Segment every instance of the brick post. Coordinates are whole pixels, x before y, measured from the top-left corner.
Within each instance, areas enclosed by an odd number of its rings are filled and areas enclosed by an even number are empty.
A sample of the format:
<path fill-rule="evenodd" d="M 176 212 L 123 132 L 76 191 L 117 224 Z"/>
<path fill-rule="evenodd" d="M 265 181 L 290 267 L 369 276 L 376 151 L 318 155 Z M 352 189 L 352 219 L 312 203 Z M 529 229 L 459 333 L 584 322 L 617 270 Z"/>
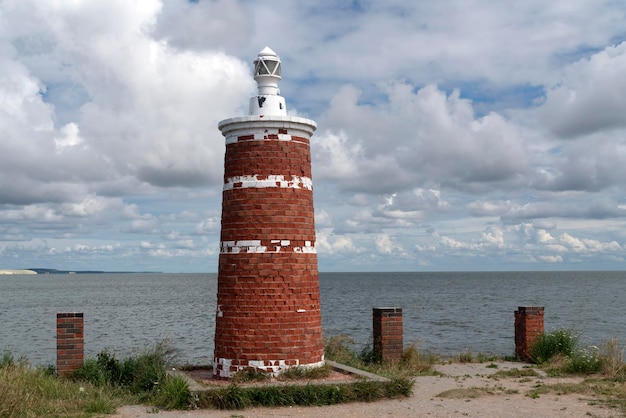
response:
<path fill-rule="evenodd" d="M 57 350 L 57 374 L 60 376 L 66 375 L 83 366 L 84 362 L 84 313 L 57 313 L 56 326 Z"/>
<path fill-rule="evenodd" d="M 402 358 L 403 352 L 403 333 L 402 308 L 390 307 L 381 307 L 377 308 L 373 308 L 373 324 L 374 354 L 377 359 L 384 361 L 398 361 Z"/>
<path fill-rule="evenodd" d="M 534 340 L 539 336 L 544 333 L 544 307 L 520 307 L 514 312 L 515 316 L 515 356 L 526 361 L 530 360 L 529 349 Z"/>

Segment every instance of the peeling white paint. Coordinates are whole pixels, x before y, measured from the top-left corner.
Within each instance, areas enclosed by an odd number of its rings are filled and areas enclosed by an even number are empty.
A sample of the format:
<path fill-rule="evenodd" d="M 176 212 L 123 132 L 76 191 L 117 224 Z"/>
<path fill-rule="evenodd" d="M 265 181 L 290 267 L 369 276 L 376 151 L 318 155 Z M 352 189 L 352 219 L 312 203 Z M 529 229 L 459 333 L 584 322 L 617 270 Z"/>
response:
<path fill-rule="evenodd" d="M 225 138 L 225 143 L 227 145 L 239 142 L 254 141 L 280 141 L 287 142 L 291 141 L 298 142 L 302 142 L 302 140 L 294 140 L 291 135 L 287 134 L 269 133 L 255 133 L 252 138 L 242 139 L 238 139 L 241 137 L 245 137 L 249 135 L 230 135 Z M 270 135 L 274 136 L 271 138 L 268 136 Z"/>
<path fill-rule="evenodd" d="M 303 247 L 294 247 L 294 252 L 311 254 L 315 254 L 317 253 L 315 245 L 315 243 L 311 243 L 311 241 L 305 241 L 305 246 Z"/>
<path fill-rule="evenodd" d="M 249 116 L 230 118 L 219 122 L 218 127 L 225 138 L 227 145 L 238 142 L 242 136 L 241 141 L 268 140 L 278 140 L 299 142 L 303 142 L 301 138 L 307 139 L 306 144 L 308 144 L 308 140 L 317 128 L 317 124 L 312 120 L 296 116 L 276 115 L 247 115 Z M 274 138 L 270 139 L 268 135 L 278 135 Z"/>
<path fill-rule="evenodd" d="M 253 247 L 254 246 L 260 246 L 261 244 L 261 240 L 239 240 L 241 241 L 236 241 L 236 245 L 241 246 Z"/>
<path fill-rule="evenodd" d="M 290 180 L 285 179 L 285 176 L 281 175 L 270 175 L 260 179 L 258 175 L 248 175 L 244 176 L 236 176 L 227 178 L 222 190 L 231 190 L 235 188 L 272 188 L 276 187 L 281 188 L 289 188 L 298 189 L 303 188 L 311 191 L 313 187 L 311 178 L 306 177 L 292 176 Z"/>
<path fill-rule="evenodd" d="M 267 251 L 267 247 L 262 245 L 260 240 L 242 240 L 238 241 L 227 241 L 221 242 L 221 253 L 238 253 L 242 252 L 249 253 L 264 253 Z"/>
<path fill-rule="evenodd" d="M 236 371 L 231 371 L 231 366 L 234 360 L 222 358 L 214 358 L 213 369 L 214 376 L 219 371 L 219 377 L 226 378 L 231 378 L 237 371 L 241 371 L 252 367 L 267 373 L 273 377 L 277 377 L 281 373 L 292 367 L 300 367 L 308 369 L 312 369 L 324 366 L 325 362 L 324 355 L 322 355 L 322 360 L 319 362 L 301 365 L 299 359 L 291 360 L 291 361 L 296 363 L 290 367 L 285 360 L 270 360 L 266 361 L 260 360 L 249 360 L 247 365 L 236 366 Z"/>
<path fill-rule="evenodd" d="M 273 239 L 269 241 L 269 245 L 267 245 L 267 240 L 264 246 L 261 240 L 222 241 L 220 244 L 220 253 L 225 254 L 254 253 L 279 253 L 284 250 L 296 253 L 317 254 L 315 243 L 316 242 L 306 241 L 303 247 L 291 245 L 291 240 Z"/>

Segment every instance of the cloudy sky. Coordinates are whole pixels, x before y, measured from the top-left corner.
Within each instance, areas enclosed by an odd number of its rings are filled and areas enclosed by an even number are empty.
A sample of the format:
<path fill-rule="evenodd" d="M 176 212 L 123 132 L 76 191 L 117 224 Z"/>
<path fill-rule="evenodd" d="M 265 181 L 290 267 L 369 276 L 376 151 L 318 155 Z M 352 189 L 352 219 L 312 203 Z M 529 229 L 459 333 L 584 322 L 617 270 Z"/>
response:
<path fill-rule="evenodd" d="M 626 4 L 621 0 L 532 0 L 521 1 L 457 0 L 424 1 L 236 0 L 0 0 L 0 268 L 47 268 L 184 272 L 215 272 L 218 258 L 224 142 L 216 124 L 222 119 L 245 115 L 249 97 L 256 93 L 251 63 L 262 48 L 270 45 L 284 61 L 281 89 L 291 113 L 313 119 L 319 124 L 312 145 L 318 257 L 321 271 L 581 270 L 626 268 Z"/>

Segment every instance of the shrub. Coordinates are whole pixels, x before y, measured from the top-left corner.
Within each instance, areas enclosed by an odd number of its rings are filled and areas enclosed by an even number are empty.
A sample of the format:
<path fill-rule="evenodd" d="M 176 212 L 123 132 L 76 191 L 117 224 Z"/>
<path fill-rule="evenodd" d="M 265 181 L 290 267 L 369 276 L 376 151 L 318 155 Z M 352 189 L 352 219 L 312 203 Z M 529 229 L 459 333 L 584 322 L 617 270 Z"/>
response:
<path fill-rule="evenodd" d="M 608 341 L 599 348 L 599 356 L 602 362 L 602 372 L 608 377 L 612 378 L 625 375 L 626 373 L 626 366 L 624 362 L 624 352 L 619 343 L 618 339 L 615 338 Z"/>
<path fill-rule="evenodd" d="M 415 343 L 404 351 L 402 359 L 399 366 L 410 375 L 419 375 L 430 370 L 433 364 L 439 361 L 439 357 L 429 352 L 425 353 L 420 351 L 418 347 L 418 343 Z"/>
<path fill-rule="evenodd" d="M 474 360 L 472 352 L 469 349 L 465 351 L 460 353 L 458 357 L 460 363 L 472 363 Z"/>
<path fill-rule="evenodd" d="M 345 335 L 339 335 L 326 340 L 326 357 L 331 360 L 350 366 L 393 379 L 408 378 L 423 374 L 430 371 L 433 364 L 439 361 L 439 357 L 430 353 L 423 353 L 418 350 L 418 343 L 415 343 L 404 351 L 401 360 L 397 362 L 380 362 L 373 354 L 373 350 L 368 346 L 357 354 L 352 350 L 353 340 Z"/>
<path fill-rule="evenodd" d="M 300 366 L 296 367 L 292 367 L 288 369 L 283 372 L 278 376 L 278 380 L 287 380 L 310 379 L 316 379 L 328 377 L 330 373 L 330 368 L 327 364 L 322 365 L 324 366 L 311 368 L 312 367 L 304 367 Z"/>
<path fill-rule="evenodd" d="M 600 371 L 602 367 L 602 361 L 598 357 L 598 356 L 588 350 L 579 350 L 570 355 L 570 361 L 566 367 L 566 372 L 570 373 L 587 374 L 596 373 Z"/>
<path fill-rule="evenodd" d="M 533 363 L 540 364 L 548 361 L 555 356 L 558 355 L 569 357 L 574 353 L 577 346 L 580 333 L 569 329 L 558 329 L 547 334 L 543 334 L 539 336 L 534 340 L 529 349 L 530 358 Z"/>
<path fill-rule="evenodd" d="M 121 404 L 121 400 L 111 391 L 103 391 L 84 382 L 75 382 L 52 375 L 44 368 L 32 368 L 25 364 L 15 363 L 11 365 L 5 364 L 0 370 L 0 417 L 6 418 L 33 417 L 86 417 L 95 414 L 109 414 L 114 413 L 115 407 Z"/>
<path fill-rule="evenodd" d="M 232 380 L 235 383 L 241 383 L 256 382 L 269 381 L 271 377 L 269 373 L 263 371 L 257 368 L 250 367 L 245 369 L 238 371 L 234 376 Z"/>
<path fill-rule="evenodd" d="M 135 357 L 130 357 L 120 361 L 115 356 L 107 350 L 103 350 L 95 359 L 87 359 L 81 368 L 72 373 L 71 377 L 76 380 L 83 380 L 97 386 L 110 386 L 127 388 L 131 393 L 136 394 L 152 391 L 158 385 L 165 380 L 166 373 L 165 366 L 169 349 L 161 342 L 154 347 L 146 349 Z"/>
<path fill-rule="evenodd" d="M 340 363 L 348 365 L 353 365 L 358 361 L 357 357 L 351 348 L 354 344 L 354 340 L 346 335 L 342 334 L 340 335 L 331 337 L 325 341 L 325 353 L 327 358 Z"/>
<path fill-rule="evenodd" d="M 163 384 L 158 389 L 154 400 L 155 404 L 167 409 L 184 409 L 189 407 L 191 403 L 191 394 L 188 383 L 180 376 L 167 376 Z"/>
<path fill-rule="evenodd" d="M 374 349 L 373 345 L 368 344 L 361 349 L 357 356 L 358 360 L 363 363 L 368 364 L 382 363 L 382 355 L 379 351 Z"/>
<path fill-rule="evenodd" d="M 27 358 L 23 356 L 15 357 L 10 351 L 6 350 L 2 352 L 0 359 L 0 369 L 11 366 L 22 365 L 27 365 L 28 363 Z"/>
<path fill-rule="evenodd" d="M 403 378 L 399 378 L 388 382 L 360 381 L 354 383 L 337 385 L 317 384 L 276 386 L 248 387 L 242 388 L 236 384 L 232 384 L 225 388 L 199 393 L 199 407 L 213 407 L 219 409 L 242 409 L 252 406 L 257 407 L 261 406 L 270 407 L 293 405 L 309 406 L 314 405 L 319 406 L 358 401 L 372 401 L 383 398 L 394 398 L 411 395 L 414 380 Z"/>

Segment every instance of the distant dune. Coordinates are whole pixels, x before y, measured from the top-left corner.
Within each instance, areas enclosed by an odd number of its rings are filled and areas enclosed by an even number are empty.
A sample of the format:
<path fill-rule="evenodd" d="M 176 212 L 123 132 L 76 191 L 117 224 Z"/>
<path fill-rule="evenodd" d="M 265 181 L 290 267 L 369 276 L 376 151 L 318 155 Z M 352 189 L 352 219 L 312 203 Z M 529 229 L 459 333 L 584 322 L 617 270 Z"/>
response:
<path fill-rule="evenodd" d="M 4 269 L 0 269 L 0 275 L 5 275 L 34 274 L 39 274 L 35 271 L 31 270 L 20 270 Z"/>

